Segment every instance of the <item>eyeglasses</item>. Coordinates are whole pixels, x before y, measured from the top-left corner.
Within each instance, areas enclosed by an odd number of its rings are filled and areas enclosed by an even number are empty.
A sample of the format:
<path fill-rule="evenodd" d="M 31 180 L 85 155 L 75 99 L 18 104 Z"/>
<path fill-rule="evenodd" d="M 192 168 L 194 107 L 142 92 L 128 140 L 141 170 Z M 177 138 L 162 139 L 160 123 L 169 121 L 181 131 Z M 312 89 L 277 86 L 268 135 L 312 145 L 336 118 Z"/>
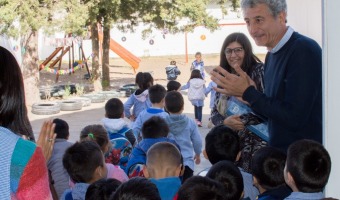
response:
<path fill-rule="evenodd" d="M 231 48 L 226 48 L 224 52 L 226 56 L 231 56 L 233 51 L 236 55 L 239 55 L 242 51 L 243 53 L 243 48 L 241 47 L 235 47 L 237 48 L 229 49 Z"/>

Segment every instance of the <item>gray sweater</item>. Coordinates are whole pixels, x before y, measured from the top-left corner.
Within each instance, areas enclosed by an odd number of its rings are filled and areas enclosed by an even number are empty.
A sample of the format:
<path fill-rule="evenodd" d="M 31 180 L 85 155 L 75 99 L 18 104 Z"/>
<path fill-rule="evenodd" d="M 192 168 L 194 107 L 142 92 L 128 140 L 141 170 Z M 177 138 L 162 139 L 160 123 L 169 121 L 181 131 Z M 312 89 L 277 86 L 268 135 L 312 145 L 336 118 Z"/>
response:
<path fill-rule="evenodd" d="M 56 139 L 55 142 L 51 158 L 50 159 L 47 164 L 48 168 L 51 172 L 52 178 L 54 182 L 54 187 L 56 191 L 59 198 L 62 196 L 63 192 L 67 189 L 69 189 L 69 176 L 67 172 L 64 168 L 62 162 L 63 156 L 67 148 L 71 146 L 74 143 L 69 142 L 65 139 Z"/>

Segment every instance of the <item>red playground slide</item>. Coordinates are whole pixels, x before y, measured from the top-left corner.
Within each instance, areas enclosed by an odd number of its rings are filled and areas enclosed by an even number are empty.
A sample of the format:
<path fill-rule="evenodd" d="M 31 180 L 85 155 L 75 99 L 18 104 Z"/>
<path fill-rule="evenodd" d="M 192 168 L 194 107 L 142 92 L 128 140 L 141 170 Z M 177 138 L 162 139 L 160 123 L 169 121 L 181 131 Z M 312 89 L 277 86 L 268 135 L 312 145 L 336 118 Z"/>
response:
<path fill-rule="evenodd" d="M 133 67 L 134 71 L 135 71 L 138 69 L 140 61 L 141 61 L 140 58 L 139 58 L 134 55 L 133 54 L 118 43 L 112 39 L 110 39 L 110 49 L 124 60 Z M 99 40 L 102 41 L 103 41 L 103 35 L 100 31 L 99 34 Z"/>

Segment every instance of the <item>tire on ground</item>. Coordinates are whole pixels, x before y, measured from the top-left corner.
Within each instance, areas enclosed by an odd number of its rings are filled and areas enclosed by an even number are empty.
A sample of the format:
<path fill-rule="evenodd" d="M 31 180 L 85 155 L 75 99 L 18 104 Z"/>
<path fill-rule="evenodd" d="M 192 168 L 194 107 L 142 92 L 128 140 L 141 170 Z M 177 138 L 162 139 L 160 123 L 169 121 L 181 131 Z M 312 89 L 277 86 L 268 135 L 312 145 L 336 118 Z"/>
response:
<path fill-rule="evenodd" d="M 67 100 L 76 101 L 80 101 L 82 102 L 82 106 L 85 107 L 90 106 L 91 104 L 91 99 L 86 97 L 73 97 L 75 98 L 71 98 Z"/>
<path fill-rule="evenodd" d="M 79 100 L 65 100 L 60 102 L 60 110 L 63 111 L 70 111 L 81 110 L 82 108 L 83 103 Z"/>
<path fill-rule="evenodd" d="M 84 94 L 82 97 L 90 98 L 91 99 L 91 103 L 100 103 L 105 102 L 105 96 L 102 94 Z"/>
<path fill-rule="evenodd" d="M 32 105 L 32 113 L 38 115 L 49 115 L 56 114 L 60 112 L 60 105 L 58 103 L 52 102 L 47 102 L 45 103 L 36 103 Z"/>
<path fill-rule="evenodd" d="M 120 96 L 120 92 L 114 91 L 101 91 L 103 92 L 99 92 L 99 94 L 104 95 L 106 100 L 108 100 L 112 98 L 119 98 Z"/>

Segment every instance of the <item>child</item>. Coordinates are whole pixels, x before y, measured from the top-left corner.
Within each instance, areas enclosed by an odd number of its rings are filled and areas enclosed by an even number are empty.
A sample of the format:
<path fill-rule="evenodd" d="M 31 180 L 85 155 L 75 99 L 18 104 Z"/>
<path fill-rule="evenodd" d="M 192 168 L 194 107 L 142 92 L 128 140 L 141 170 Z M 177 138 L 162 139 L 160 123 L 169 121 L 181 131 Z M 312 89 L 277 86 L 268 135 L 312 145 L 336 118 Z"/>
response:
<path fill-rule="evenodd" d="M 182 114 L 184 107 L 184 101 L 183 97 L 180 92 L 175 91 L 171 91 L 165 96 L 166 107 L 170 115 L 165 119 L 169 126 L 170 130 L 169 137 L 174 139 L 180 147 L 184 163 L 185 169 L 183 177 L 183 182 L 188 178 L 189 178 L 193 175 L 194 167 L 194 160 L 196 161 L 196 165 L 200 163 L 200 155 L 202 151 L 202 141 L 201 136 L 198 130 L 197 126 L 193 120 Z M 192 154 L 195 152 L 195 155 Z"/>
<path fill-rule="evenodd" d="M 176 61 L 171 61 L 169 66 L 168 66 L 165 68 L 167 76 L 167 80 L 169 81 L 173 81 L 177 79 L 177 76 L 181 74 L 181 73 L 177 66 L 176 65 Z"/>
<path fill-rule="evenodd" d="M 104 155 L 109 151 L 111 143 L 109 142 L 108 135 L 105 129 L 102 125 L 89 125 L 84 128 L 83 129 L 80 134 L 80 141 L 93 141 L 95 142 L 100 146 L 101 150 Z M 124 182 L 128 180 L 128 178 L 124 171 L 118 166 L 116 165 L 120 164 L 120 160 L 125 156 L 124 153 L 119 151 L 117 154 L 112 150 L 112 151 L 108 153 L 115 154 L 111 156 L 114 157 L 114 161 L 107 159 L 111 157 L 110 156 L 110 155 L 105 159 L 106 162 L 104 167 L 106 168 L 107 172 L 107 177 L 105 178 L 114 178 L 122 182 Z M 119 163 L 115 165 L 111 164 L 114 163 Z"/>
<path fill-rule="evenodd" d="M 88 186 L 92 183 L 98 180 L 107 176 L 107 171 L 105 167 L 104 158 L 101 150 L 99 146 L 94 142 L 88 141 L 79 143 L 79 141 L 67 149 L 63 157 L 63 165 L 66 170 L 71 178 L 76 184 L 72 190 L 68 189 L 65 191 L 61 199 L 64 200 L 70 200 L 74 199 L 81 200 L 85 200 L 85 197 Z"/>
<path fill-rule="evenodd" d="M 188 97 L 195 109 L 194 111 L 195 115 L 196 122 L 199 127 L 202 127 L 202 109 L 204 105 L 205 93 L 205 82 L 202 77 L 199 71 L 195 69 L 191 72 L 191 76 L 189 80 L 186 85 L 182 86 L 181 90 L 185 90 L 188 89 Z"/>
<path fill-rule="evenodd" d="M 181 173 L 182 165 L 181 158 L 181 154 L 177 147 L 171 143 L 165 142 L 160 142 L 155 144 L 148 150 L 146 160 L 146 164 L 143 170 L 145 177 L 150 179 L 157 187 L 160 194 L 162 200 L 172 200 L 176 194 L 181 185 L 181 181 L 179 177 Z"/>
<path fill-rule="evenodd" d="M 217 85 L 215 82 L 211 81 L 206 89 L 205 93 L 206 97 L 210 92 L 210 102 L 209 106 L 211 110 L 211 114 L 213 112 L 215 101 L 216 93 L 217 92 L 213 89 L 218 86 Z M 210 117 L 209 119 L 208 128 L 212 128 L 213 126 L 213 124 Z"/>
<path fill-rule="evenodd" d="M 179 82 L 175 81 L 169 81 L 167 84 L 167 92 L 173 91 L 177 91 L 180 90 L 181 86 L 181 84 Z"/>
<path fill-rule="evenodd" d="M 284 199 L 288 200 L 293 199 L 324 199 L 323 191 L 328 181 L 331 169 L 331 160 L 329 155 L 327 151 L 320 143 L 310 140 L 300 140 L 295 142 L 288 147 L 287 155 L 287 159 L 284 172 L 285 181 L 287 184 L 293 191 L 290 196 Z"/>
<path fill-rule="evenodd" d="M 151 106 L 151 104 L 148 97 L 148 90 L 153 84 L 153 78 L 150 73 L 144 72 L 140 72 L 136 75 L 136 79 L 135 81 L 139 88 L 135 91 L 133 95 L 132 94 L 124 104 L 124 109 L 125 117 L 126 117 L 132 121 L 135 121 L 141 111 Z M 132 114 L 131 114 L 130 110 L 133 106 Z"/>
<path fill-rule="evenodd" d="M 202 56 L 201 52 L 196 52 L 195 56 L 195 60 L 192 63 L 191 67 L 191 71 L 195 70 L 195 69 L 199 70 L 201 75 L 203 79 L 205 79 L 204 64 L 203 59 L 202 61 Z"/>
<path fill-rule="evenodd" d="M 226 160 L 228 161 L 235 162 L 240 159 L 240 147 L 239 136 L 232 130 L 226 126 L 222 125 L 219 125 L 210 130 L 205 139 L 205 148 L 204 153 L 205 157 L 209 160 L 212 165 L 220 161 Z M 244 188 L 244 198 L 256 199 L 259 192 L 253 185 L 252 175 L 246 172 L 241 168 L 239 168 L 241 172 L 243 178 Z"/>
<path fill-rule="evenodd" d="M 177 200 L 224 200 L 225 192 L 223 187 L 221 183 L 218 182 L 207 177 L 195 176 L 190 178 L 183 184 L 179 190 Z"/>
<path fill-rule="evenodd" d="M 136 140 L 134 135 L 132 129 L 129 128 L 128 125 L 124 119 L 124 106 L 120 99 L 116 98 L 111 98 L 113 99 L 108 100 L 106 104 L 105 105 L 105 116 L 106 117 L 101 120 L 103 124 L 109 135 L 110 140 L 118 137 L 122 137 L 127 138 L 131 145 L 134 146 L 134 144 Z"/>
<path fill-rule="evenodd" d="M 56 137 L 51 157 L 47 164 L 47 166 L 51 174 L 52 178 L 54 184 L 53 185 L 56 191 L 58 198 L 60 198 L 65 190 L 69 188 L 69 183 L 68 185 L 69 177 L 69 176 L 62 163 L 63 156 L 67 148 L 69 148 L 73 143 L 67 141 L 69 137 L 69 127 L 66 121 L 57 118 L 52 121 L 55 125 L 55 129 Z"/>
<path fill-rule="evenodd" d="M 128 162 L 126 169 L 126 173 L 130 178 L 136 176 L 143 176 L 143 172 L 139 168 L 140 165 L 144 165 L 146 162 L 146 154 L 150 147 L 154 144 L 160 142 L 169 142 L 175 144 L 176 144 L 174 140 L 168 138 L 169 128 L 165 121 L 161 117 L 157 116 L 153 116 L 144 123 L 142 128 L 142 132 L 143 138 L 133 149 Z"/>
<path fill-rule="evenodd" d="M 242 175 L 240 171 L 234 163 L 230 161 L 221 161 L 213 165 L 210 169 L 206 176 L 221 183 L 224 187 L 225 191 L 224 200 L 237 200 L 242 198 L 243 194 L 244 187 Z"/>
<path fill-rule="evenodd" d="M 101 179 L 91 184 L 88 188 L 86 194 L 86 200 L 96 200 L 100 199 L 104 200 L 108 200 L 110 197 L 117 189 L 121 184 L 121 182 L 115 179 Z"/>
<path fill-rule="evenodd" d="M 255 152 L 252 158 L 251 163 L 251 169 L 252 169 L 254 185 L 259 189 L 260 193 L 257 199 L 259 200 L 272 199 L 283 199 L 290 195 L 291 191 L 285 183 L 284 176 L 284 170 L 286 159 L 286 154 L 277 149 L 272 147 L 263 147 Z"/>
<path fill-rule="evenodd" d="M 139 143 L 140 139 L 141 141 L 141 136 L 140 131 L 142 127 L 144 122 L 153 116 L 159 116 L 163 118 L 164 118 L 169 115 L 164 110 L 164 98 L 166 94 L 166 91 L 164 87 L 158 84 L 155 85 L 150 87 L 149 90 L 149 97 L 152 105 L 151 107 L 144 110 L 140 113 L 135 122 L 133 125 L 133 131 Z"/>
<path fill-rule="evenodd" d="M 115 193 L 114 194 L 110 199 L 111 200 L 161 200 L 157 187 L 149 180 L 145 178 L 139 177 L 135 177 L 126 182 L 119 186 Z"/>

